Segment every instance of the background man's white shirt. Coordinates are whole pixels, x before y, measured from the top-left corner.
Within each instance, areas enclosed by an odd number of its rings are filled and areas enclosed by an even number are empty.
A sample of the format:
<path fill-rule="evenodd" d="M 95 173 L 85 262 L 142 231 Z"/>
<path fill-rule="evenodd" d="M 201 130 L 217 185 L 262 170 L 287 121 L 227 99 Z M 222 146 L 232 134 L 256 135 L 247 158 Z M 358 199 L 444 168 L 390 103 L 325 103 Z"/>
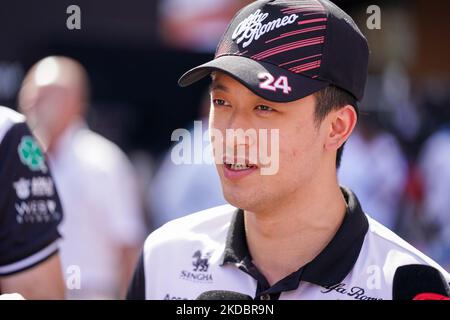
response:
<path fill-rule="evenodd" d="M 68 290 L 68 298 L 116 298 L 118 273 L 119 266 L 118 257 L 118 247 L 123 246 L 132 247 L 138 245 L 143 238 L 144 231 L 143 217 L 131 166 L 127 158 L 116 145 L 88 129 L 82 121 L 74 124 L 66 130 L 50 157 L 50 164 L 66 215 L 60 227 L 60 231 L 63 237 L 61 244 L 61 259 L 66 276 L 71 276 L 67 271 L 69 266 L 76 266 L 80 268 L 81 274 L 81 290 Z"/>

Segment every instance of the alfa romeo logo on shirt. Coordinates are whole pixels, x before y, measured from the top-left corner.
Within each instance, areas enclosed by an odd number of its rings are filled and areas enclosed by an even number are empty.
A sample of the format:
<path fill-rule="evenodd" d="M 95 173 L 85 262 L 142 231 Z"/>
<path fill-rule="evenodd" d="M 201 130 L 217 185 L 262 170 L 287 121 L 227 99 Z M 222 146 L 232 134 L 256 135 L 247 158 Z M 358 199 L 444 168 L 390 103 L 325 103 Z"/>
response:
<path fill-rule="evenodd" d="M 31 136 L 23 136 L 18 147 L 18 152 L 22 163 L 27 166 L 30 170 L 35 171 L 41 171 L 46 174 L 47 168 L 45 164 L 44 157 L 43 153 L 35 139 Z"/>

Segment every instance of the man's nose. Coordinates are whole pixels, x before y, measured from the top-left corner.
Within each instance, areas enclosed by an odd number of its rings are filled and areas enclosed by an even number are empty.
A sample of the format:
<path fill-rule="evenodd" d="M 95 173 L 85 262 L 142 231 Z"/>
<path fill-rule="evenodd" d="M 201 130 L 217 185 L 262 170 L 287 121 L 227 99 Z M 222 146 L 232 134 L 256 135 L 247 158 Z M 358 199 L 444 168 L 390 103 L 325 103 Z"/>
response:
<path fill-rule="evenodd" d="M 243 112 L 238 111 L 234 111 L 232 116 L 230 118 L 226 130 L 226 140 L 225 138 L 226 145 L 226 149 L 232 149 L 236 155 L 239 148 L 243 148 L 247 149 L 251 147 L 256 144 L 257 140 L 257 132 L 254 126 L 251 122 L 248 115 Z M 249 150 L 244 150 L 247 152 Z"/>

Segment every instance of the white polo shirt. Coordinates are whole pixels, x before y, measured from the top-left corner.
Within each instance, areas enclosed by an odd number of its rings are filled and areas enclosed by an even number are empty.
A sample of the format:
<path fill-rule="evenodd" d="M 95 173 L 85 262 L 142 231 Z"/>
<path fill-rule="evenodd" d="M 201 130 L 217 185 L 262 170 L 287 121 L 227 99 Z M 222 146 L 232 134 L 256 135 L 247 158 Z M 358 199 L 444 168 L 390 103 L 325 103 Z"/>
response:
<path fill-rule="evenodd" d="M 131 299 L 195 299 L 203 292 L 213 290 L 226 290 L 239 292 L 261 300 L 278 299 L 326 299 L 357 300 L 392 299 L 392 285 L 394 273 L 399 266 L 409 264 L 422 264 L 434 266 L 450 281 L 450 276 L 439 265 L 407 243 L 388 229 L 364 214 L 356 197 L 349 189 L 341 188 L 348 205 L 347 212 L 342 224 L 333 239 L 316 258 L 295 272 L 271 286 L 252 262 L 245 237 L 243 211 L 227 205 L 206 210 L 170 222 L 154 232 L 147 239 L 127 297 Z"/>
<path fill-rule="evenodd" d="M 80 288 L 67 291 L 67 299 L 111 299 L 117 297 L 121 268 L 121 248 L 140 246 L 145 234 L 138 193 L 135 182 L 133 169 L 127 157 L 116 145 L 90 130 L 84 122 L 80 121 L 74 123 L 65 130 L 49 157 L 49 164 L 54 176 L 66 217 L 59 227 L 63 239 L 60 244 L 61 263 L 68 281 L 73 274 L 67 271 L 76 266 L 81 270 Z"/>

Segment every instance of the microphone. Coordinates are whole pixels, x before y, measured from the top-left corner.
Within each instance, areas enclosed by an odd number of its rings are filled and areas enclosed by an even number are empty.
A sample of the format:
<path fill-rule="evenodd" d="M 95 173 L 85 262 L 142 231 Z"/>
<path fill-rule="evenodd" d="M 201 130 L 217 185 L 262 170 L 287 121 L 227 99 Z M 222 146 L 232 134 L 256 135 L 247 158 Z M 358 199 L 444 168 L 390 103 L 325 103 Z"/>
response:
<path fill-rule="evenodd" d="M 248 295 L 232 291 L 220 290 L 213 290 L 211 291 L 207 291 L 199 295 L 196 299 L 197 300 L 253 300 L 253 298 Z"/>
<path fill-rule="evenodd" d="M 436 269 L 427 265 L 412 264 L 401 266 L 395 272 L 393 280 L 393 300 L 434 300 L 439 296 L 446 298 L 446 297 L 450 297 L 450 290 L 444 276 Z"/>
<path fill-rule="evenodd" d="M 422 293 L 415 296 L 413 300 L 450 300 L 450 297 L 443 296 L 443 295 L 432 293 Z"/>

